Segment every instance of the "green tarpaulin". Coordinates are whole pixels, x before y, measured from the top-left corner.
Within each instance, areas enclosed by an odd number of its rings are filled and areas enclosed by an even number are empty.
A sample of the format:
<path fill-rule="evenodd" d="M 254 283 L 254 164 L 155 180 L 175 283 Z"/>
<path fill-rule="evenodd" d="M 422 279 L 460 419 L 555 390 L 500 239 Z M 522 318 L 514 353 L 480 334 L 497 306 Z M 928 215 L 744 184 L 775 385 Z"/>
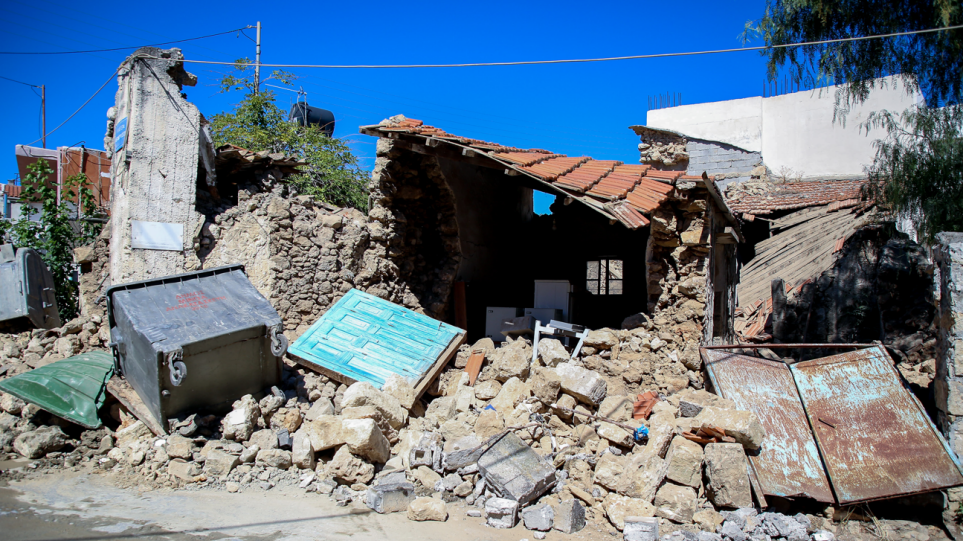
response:
<path fill-rule="evenodd" d="M 113 374 L 114 362 L 112 355 L 107 352 L 89 352 L 56 362 L 17 376 L 0 381 L 0 390 L 33 404 L 51 413 L 88 428 L 99 428 L 102 424 L 97 414 L 105 399 L 107 382 Z"/>

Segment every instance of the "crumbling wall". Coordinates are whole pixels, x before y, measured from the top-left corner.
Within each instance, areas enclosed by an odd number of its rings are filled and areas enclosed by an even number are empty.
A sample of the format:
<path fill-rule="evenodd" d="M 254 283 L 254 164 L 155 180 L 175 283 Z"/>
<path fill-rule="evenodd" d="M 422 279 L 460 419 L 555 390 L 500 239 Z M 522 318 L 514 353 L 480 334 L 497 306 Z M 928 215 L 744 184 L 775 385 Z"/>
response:
<path fill-rule="evenodd" d="M 425 313 L 433 317 L 444 318 L 461 257 L 454 195 L 446 181 L 436 158 L 395 148 L 391 140 L 379 139 L 377 146 L 377 157 L 370 187 L 370 199 L 371 237 L 374 242 L 383 243 L 385 251 L 382 255 L 398 270 L 398 278 L 406 287 L 405 306 L 421 306 Z"/>
<path fill-rule="evenodd" d="M 949 444 L 958 457 L 963 453 L 963 233 L 939 233 L 937 237 L 937 244 L 934 248 L 934 261 L 938 265 L 940 296 L 938 318 L 938 337 L 935 390 L 938 421 Z"/>
<path fill-rule="evenodd" d="M 675 170 L 686 170 L 690 157 L 686 149 L 687 140 L 684 135 L 664 130 L 651 129 L 644 126 L 633 126 L 632 128 L 640 137 L 642 141 L 638 146 L 640 153 L 640 163 L 651 164 L 658 169 Z"/>
<path fill-rule="evenodd" d="M 86 246 L 79 247 L 74 250 L 74 259 L 76 264 L 80 265 L 79 282 L 79 298 L 80 314 L 88 320 L 97 315 L 102 321 L 106 321 L 106 303 L 103 297 L 106 290 L 110 285 L 110 258 L 109 249 L 111 228 L 108 222 L 94 242 Z"/>
<path fill-rule="evenodd" d="M 707 287 L 710 280 L 707 271 L 711 225 L 707 190 L 691 181 L 679 180 L 668 201 L 653 212 L 651 223 L 651 233 L 646 248 L 648 295 L 648 309 L 657 328 L 682 337 L 685 348 L 682 354 L 690 364 L 698 364 L 698 346 L 703 340 L 707 317 L 711 320 L 712 287 Z"/>
<path fill-rule="evenodd" d="M 196 243 L 204 219 L 194 208 L 200 149 L 202 145 L 204 120 L 199 111 L 181 92 L 184 85 L 193 86 L 197 79 L 183 69 L 181 50 L 144 47 L 133 54 L 120 66 L 115 104 L 108 112 L 109 124 L 105 145 L 109 152 L 113 152 L 111 169 L 110 282 L 116 284 L 181 273 L 199 268 L 200 262 L 196 255 Z M 183 250 L 132 249 L 132 224 L 134 220 L 179 225 L 183 227 L 182 240 Z M 123 140 L 114 140 L 122 135 L 116 126 L 126 123 Z"/>

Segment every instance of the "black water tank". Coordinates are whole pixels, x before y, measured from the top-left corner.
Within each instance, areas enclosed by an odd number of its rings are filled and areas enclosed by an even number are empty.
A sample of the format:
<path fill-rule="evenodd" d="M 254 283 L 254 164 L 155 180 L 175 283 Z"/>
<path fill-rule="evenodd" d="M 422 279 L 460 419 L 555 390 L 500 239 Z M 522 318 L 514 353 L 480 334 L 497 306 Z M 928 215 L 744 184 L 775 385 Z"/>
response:
<path fill-rule="evenodd" d="M 321 128 L 322 131 L 329 136 L 332 136 L 335 128 L 335 118 L 332 112 L 328 110 L 316 107 L 309 106 L 306 102 L 298 102 L 293 104 L 289 114 L 289 120 L 297 122 L 302 125 L 315 125 Z"/>

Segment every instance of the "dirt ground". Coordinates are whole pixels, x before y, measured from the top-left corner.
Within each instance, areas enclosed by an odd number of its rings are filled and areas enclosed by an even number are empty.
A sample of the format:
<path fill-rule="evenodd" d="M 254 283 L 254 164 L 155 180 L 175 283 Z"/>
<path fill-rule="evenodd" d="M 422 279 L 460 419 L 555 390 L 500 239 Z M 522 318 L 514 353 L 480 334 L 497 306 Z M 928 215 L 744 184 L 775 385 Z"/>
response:
<path fill-rule="evenodd" d="M 52 540 L 66 541 L 142 539 L 184 541 L 229 539 L 251 541 L 271 540 L 298 541 L 329 539 L 416 541 L 517 541 L 534 537 L 520 525 L 510 530 L 497 530 L 485 526 L 482 518 L 466 517 L 467 506 L 449 503 L 449 519 L 446 523 L 408 521 L 403 513 L 380 515 L 357 503 L 340 508 L 328 496 L 274 490 L 264 493 L 229 493 L 217 490 L 160 490 L 144 491 L 128 484 L 128 479 L 117 475 L 61 471 L 50 475 L 39 472 L 8 476 L 0 485 L 0 539 L 29 541 Z M 597 531 L 590 524 L 581 532 L 572 536 L 550 531 L 546 539 L 577 541 L 612 539 L 608 534 Z"/>

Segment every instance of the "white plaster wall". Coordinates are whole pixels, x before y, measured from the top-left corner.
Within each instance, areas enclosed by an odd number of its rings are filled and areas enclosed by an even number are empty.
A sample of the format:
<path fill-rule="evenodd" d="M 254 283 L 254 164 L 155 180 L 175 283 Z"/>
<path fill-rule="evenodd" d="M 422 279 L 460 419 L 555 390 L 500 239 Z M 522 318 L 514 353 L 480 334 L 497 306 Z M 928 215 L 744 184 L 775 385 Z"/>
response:
<path fill-rule="evenodd" d="M 762 97 L 754 97 L 741 99 L 699 104 L 686 105 L 658 110 L 648 111 L 646 126 L 672 130 L 696 138 L 727 143 L 749 151 L 761 152 L 763 135 L 762 106 Z"/>
<path fill-rule="evenodd" d="M 880 131 L 871 131 L 868 136 L 860 127 L 872 111 L 886 110 L 901 112 L 917 102 L 917 97 L 907 93 L 905 87 L 892 78 L 887 78 L 884 86 L 873 91 L 865 103 L 850 110 L 844 120 L 833 122 L 836 86 L 813 91 L 804 91 L 768 98 L 760 97 L 675 107 L 648 112 L 647 126 L 680 132 L 691 137 L 724 142 L 747 150 L 761 152 L 765 163 L 774 174 L 791 171 L 801 177 L 842 176 L 861 176 L 876 156 L 873 141 L 885 135 Z"/>

